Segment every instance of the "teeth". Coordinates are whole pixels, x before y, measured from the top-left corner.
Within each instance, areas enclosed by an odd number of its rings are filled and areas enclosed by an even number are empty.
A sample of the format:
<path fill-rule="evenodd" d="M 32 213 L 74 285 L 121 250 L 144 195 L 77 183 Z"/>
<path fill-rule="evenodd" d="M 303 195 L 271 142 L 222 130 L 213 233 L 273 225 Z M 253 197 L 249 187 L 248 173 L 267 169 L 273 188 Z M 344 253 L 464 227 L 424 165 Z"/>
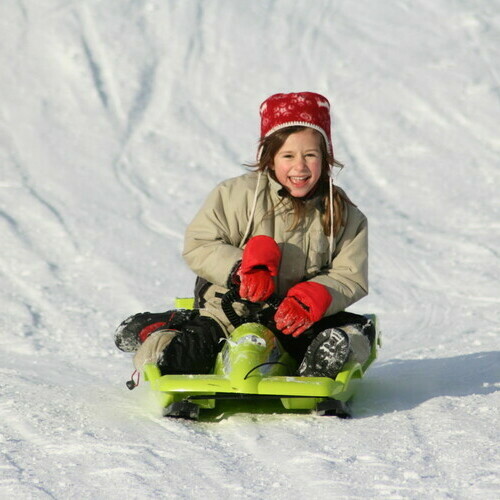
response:
<path fill-rule="evenodd" d="M 309 177 L 305 176 L 303 177 L 291 177 L 289 178 L 295 181 L 300 181 L 305 180 Z"/>

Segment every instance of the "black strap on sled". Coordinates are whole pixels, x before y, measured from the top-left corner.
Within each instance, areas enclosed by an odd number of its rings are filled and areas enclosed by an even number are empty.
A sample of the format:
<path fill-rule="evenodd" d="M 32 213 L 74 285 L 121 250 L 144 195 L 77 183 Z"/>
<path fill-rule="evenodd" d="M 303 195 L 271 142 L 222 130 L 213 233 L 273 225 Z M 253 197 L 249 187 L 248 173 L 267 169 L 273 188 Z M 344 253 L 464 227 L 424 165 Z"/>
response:
<path fill-rule="evenodd" d="M 241 302 L 243 303 L 248 302 L 240 298 L 236 289 L 231 289 L 222 296 L 221 301 L 221 307 L 227 318 L 235 328 L 245 323 L 258 321 L 258 318 L 254 318 L 253 316 L 242 317 L 237 314 L 233 306 L 235 302 Z M 280 297 L 274 294 L 264 302 L 273 309 L 277 309 L 281 301 Z"/>

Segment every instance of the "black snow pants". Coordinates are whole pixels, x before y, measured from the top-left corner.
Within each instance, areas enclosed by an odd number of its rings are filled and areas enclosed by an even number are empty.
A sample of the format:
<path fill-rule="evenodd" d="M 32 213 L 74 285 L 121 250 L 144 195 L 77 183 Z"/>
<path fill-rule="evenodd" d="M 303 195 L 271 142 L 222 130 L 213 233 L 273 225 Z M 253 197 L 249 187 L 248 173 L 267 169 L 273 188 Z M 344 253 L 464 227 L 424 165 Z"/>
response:
<path fill-rule="evenodd" d="M 217 356 L 224 344 L 225 334 L 217 322 L 209 317 L 197 315 L 193 318 L 188 319 L 183 325 L 176 326 L 179 332 L 165 350 L 159 360 L 158 365 L 163 374 L 197 374 L 210 373 L 213 369 Z M 347 325 L 358 325 L 362 327 L 368 324 L 369 320 L 364 316 L 343 311 L 331 316 L 324 317 L 310 328 L 297 337 L 283 334 L 275 328 L 274 321 L 270 320 L 265 323 L 276 336 L 285 350 L 300 364 L 310 343 L 322 331 L 328 328 L 341 328 Z M 375 336 L 375 328 L 367 328 L 366 333 L 372 346 Z"/>

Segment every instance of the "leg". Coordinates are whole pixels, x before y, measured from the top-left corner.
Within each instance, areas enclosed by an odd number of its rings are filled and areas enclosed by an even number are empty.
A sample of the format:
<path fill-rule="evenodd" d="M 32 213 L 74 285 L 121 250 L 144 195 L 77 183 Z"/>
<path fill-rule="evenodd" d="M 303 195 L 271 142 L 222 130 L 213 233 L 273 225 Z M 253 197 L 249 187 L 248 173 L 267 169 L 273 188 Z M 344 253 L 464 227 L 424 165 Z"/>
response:
<path fill-rule="evenodd" d="M 118 327 L 115 332 L 115 343 L 118 348 L 125 352 L 136 352 L 144 341 L 153 333 L 160 329 L 177 329 L 186 322 L 194 318 L 199 314 L 198 310 L 192 310 L 179 309 L 158 313 L 154 313 L 146 312 L 133 315 L 124 320 Z"/>
<path fill-rule="evenodd" d="M 197 374 L 210 373 L 214 366 L 217 354 L 221 350 L 223 345 L 221 341 L 225 336 L 220 326 L 213 319 L 203 316 L 199 316 L 186 322 L 176 330 L 159 330 L 150 335 L 147 339 L 139 348 L 134 358 L 134 363 L 137 369 L 142 369 L 143 363 L 154 363 L 158 365 L 162 374 Z"/>
<path fill-rule="evenodd" d="M 299 374 L 306 376 L 328 376 L 334 379 L 348 358 L 364 363 L 368 358 L 372 344 L 375 338 L 375 328 L 372 322 L 363 316 L 343 311 L 334 315 L 325 317 L 316 323 L 308 330 L 296 338 L 274 331 L 284 348 L 299 364 Z"/>

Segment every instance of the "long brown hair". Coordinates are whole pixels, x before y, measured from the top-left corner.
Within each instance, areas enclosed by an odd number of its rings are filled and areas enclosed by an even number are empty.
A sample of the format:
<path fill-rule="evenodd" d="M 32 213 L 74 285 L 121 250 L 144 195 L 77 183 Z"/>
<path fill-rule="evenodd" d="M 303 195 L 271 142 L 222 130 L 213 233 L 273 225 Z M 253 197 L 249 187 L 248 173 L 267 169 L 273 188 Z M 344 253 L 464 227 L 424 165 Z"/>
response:
<path fill-rule="evenodd" d="M 334 156 L 329 151 L 322 135 L 316 132 L 320 138 L 320 147 L 322 158 L 321 175 L 312 193 L 304 198 L 293 197 L 286 189 L 282 190 L 284 199 L 289 199 L 292 204 L 294 216 L 289 230 L 293 230 L 298 227 L 305 217 L 306 209 L 306 200 L 313 196 L 319 196 L 321 200 L 322 224 L 325 235 L 329 236 L 331 224 L 329 185 L 331 181 L 329 173 L 332 166 L 343 168 L 342 164 L 335 160 Z M 270 176 L 277 181 L 274 171 L 270 168 L 273 164 L 275 156 L 290 135 L 308 129 L 304 126 L 291 126 L 279 130 L 260 140 L 259 145 L 260 156 L 257 162 L 248 166 L 258 171 L 264 172 L 267 168 Z M 333 227 L 334 235 L 337 235 L 342 225 L 344 211 L 346 203 L 352 204 L 348 197 L 333 186 Z"/>

